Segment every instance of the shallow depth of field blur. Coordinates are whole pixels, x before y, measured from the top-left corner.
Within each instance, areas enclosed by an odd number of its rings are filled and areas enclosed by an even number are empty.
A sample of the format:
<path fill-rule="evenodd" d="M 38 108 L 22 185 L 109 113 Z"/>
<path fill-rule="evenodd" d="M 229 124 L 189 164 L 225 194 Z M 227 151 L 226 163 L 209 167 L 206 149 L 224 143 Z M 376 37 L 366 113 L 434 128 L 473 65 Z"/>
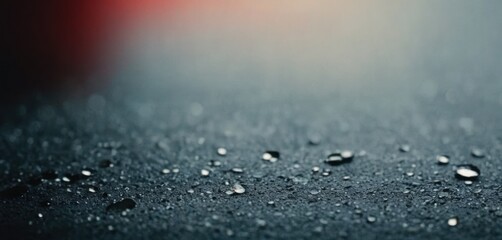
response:
<path fill-rule="evenodd" d="M 408 94 L 422 91 L 426 94 L 435 94 L 438 83 L 470 82 L 481 87 L 483 81 L 497 81 L 493 76 L 501 73 L 502 51 L 497 45 L 502 41 L 502 32 L 498 28 L 502 15 L 497 13 L 502 5 L 497 1 L 303 1 L 269 1 L 252 1 L 196 1 L 179 5 L 168 14 L 147 20 L 126 34 L 128 38 L 122 52 L 122 74 L 126 71 L 141 71 L 150 77 L 153 83 L 145 84 L 145 75 L 139 80 L 131 77 L 132 84 L 153 87 L 147 91 L 161 91 L 177 82 L 186 85 L 197 85 L 202 89 L 207 85 L 216 85 L 223 89 L 228 85 L 255 88 L 265 91 L 285 91 L 291 94 L 310 95 L 322 94 L 337 89 L 344 89 L 342 94 L 378 95 L 399 98 L 401 94 Z"/>

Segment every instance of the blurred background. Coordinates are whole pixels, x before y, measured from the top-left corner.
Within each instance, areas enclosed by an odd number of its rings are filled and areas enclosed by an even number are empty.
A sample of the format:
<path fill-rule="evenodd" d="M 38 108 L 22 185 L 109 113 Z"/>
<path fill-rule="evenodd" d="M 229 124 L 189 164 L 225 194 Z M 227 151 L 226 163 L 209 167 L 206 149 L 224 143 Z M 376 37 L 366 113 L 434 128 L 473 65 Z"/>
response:
<path fill-rule="evenodd" d="M 152 89 L 161 91 L 172 83 L 234 85 L 240 84 L 268 89 L 278 89 L 287 85 L 306 94 L 318 94 L 336 88 L 344 88 L 348 92 L 361 94 L 396 93 L 392 90 L 406 89 L 409 81 L 428 89 L 440 82 L 457 81 L 492 81 L 500 73 L 501 49 L 497 46 L 502 37 L 497 25 L 500 21 L 500 3 L 496 1 L 473 2 L 469 1 L 326 1 L 228 1 L 224 0 L 198 1 L 120 1 L 114 0 L 73 2 L 52 0 L 41 3 L 8 1 L 5 8 L 4 35 L 2 61 L 5 74 L 1 84 L 4 94 L 11 95 L 15 92 L 32 93 L 37 90 L 62 90 L 68 92 L 87 92 L 108 86 L 118 74 L 125 75 L 128 70 L 143 71 L 143 75 L 132 83 L 143 87 L 154 86 Z M 144 83 L 148 79 L 156 78 L 154 83 Z"/>

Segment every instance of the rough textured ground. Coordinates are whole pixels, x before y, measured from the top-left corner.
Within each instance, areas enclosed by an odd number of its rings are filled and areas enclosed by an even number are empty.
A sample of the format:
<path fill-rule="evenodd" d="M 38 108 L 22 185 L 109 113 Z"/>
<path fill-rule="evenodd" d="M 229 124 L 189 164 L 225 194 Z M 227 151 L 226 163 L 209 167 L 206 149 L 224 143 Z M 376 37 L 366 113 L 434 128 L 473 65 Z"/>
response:
<path fill-rule="evenodd" d="M 502 239 L 502 79 L 502 60 L 499 8 L 473 3 L 458 5 L 443 1 L 444 8 L 426 7 L 423 28 L 413 29 L 406 21 L 415 8 L 402 8 L 390 34 L 381 41 L 379 31 L 368 31 L 361 41 L 314 41 L 307 37 L 285 43 L 306 45 L 302 52 L 286 44 L 261 48 L 253 42 L 261 37 L 249 34 L 249 45 L 264 52 L 229 44 L 240 37 L 229 34 L 227 42 L 221 34 L 199 33 L 205 39 L 199 44 L 194 40 L 186 43 L 189 54 L 170 49 L 168 61 L 139 59 L 123 66 L 108 88 L 89 97 L 56 101 L 47 96 L 34 98 L 26 103 L 1 108 L 0 146 L 0 239 L 380 239 Z M 454 167 L 460 164 L 473 164 L 481 170 L 480 178 L 469 185 L 455 177 Z M 323 160 L 337 149 L 353 151 L 356 155 L 352 162 L 337 166 L 326 165 Z M 262 161 L 262 153 L 268 150 L 280 151 L 280 159 L 276 162 Z M 246 189 L 242 194 L 226 194 L 236 182 Z M 440 155 L 450 155 L 449 165 L 438 165 L 435 158 Z M 484 151 L 483 159 L 470 156 L 473 148 Z M 405 43 L 394 44 L 399 34 L 408 34 Z M 324 53 L 342 65 L 325 63 Z M 457 226 L 448 226 L 448 219 L 458 217 Z M 227 150 L 226 156 L 219 156 L 216 150 L 221 147 Z M 308 44 L 332 47 L 326 50 L 315 48 Z M 404 144 L 409 146 L 409 152 L 399 151 Z M 209 176 L 201 176 L 202 169 L 209 170 Z M 321 174 L 327 170 L 332 170 L 328 177 Z M 311 171 L 316 165 L 322 172 Z"/>
<path fill-rule="evenodd" d="M 499 239 L 502 235 L 500 225 L 502 220 L 500 162 L 502 147 L 500 100 L 501 80 L 477 81 L 428 82 L 410 81 L 370 87 L 371 91 L 363 87 L 349 88 L 347 83 L 328 90 L 315 90 L 320 94 L 311 94 L 310 89 L 292 85 L 262 87 L 256 83 L 197 85 L 172 81 L 169 86 L 157 92 L 153 89 L 132 89 L 126 84 L 90 98 L 57 103 L 41 100 L 32 105 L 24 105 L 4 110 L 1 132 L 1 189 L 22 185 L 29 186 L 23 195 L 1 193 L 0 228 L 2 238 L 100 239 L 175 238 L 189 239 L 260 238 L 303 239 L 313 237 L 323 239 L 341 238 L 356 239 Z M 470 186 L 454 177 L 453 166 L 465 163 L 475 164 L 481 171 L 481 177 Z M 323 158 L 337 149 L 352 149 L 357 155 L 351 163 L 333 167 L 323 163 Z M 128 211 L 107 210 L 109 204 L 130 197 L 137 205 Z M 282 157 L 275 163 L 260 160 L 265 150 L 279 150 Z M 246 190 L 244 194 L 226 195 L 234 183 L 240 183 Z M 439 166 L 434 158 L 438 153 L 451 156 L 449 165 Z M 478 159 L 471 156 L 471 148 L 481 148 L 487 156 Z M 311 171 L 314 166 L 333 171 L 328 177 Z M 456 216 L 460 220 L 456 227 L 449 227 L 446 220 Z M 225 147 L 228 152 L 226 156 L 218 156 L 217 147 Z M 398 147 L 404 144 L 410 145 L 410 152 L 401 152 Z M 81 176 L 82 169 L 90 169 L 91 176 Z M 221 161 L 221 166 L 209 166 L 211 160 Z M 201 176 L 202 168 L 211 171 L 208 177 Z M 110 160 L 114 167 L 103 167 L 104 160 Z M 231 168 L 243 168 L 243 173 L 232 173 Z M 318 145 L 310 145 L 309 140 L 321 139 Z M 62 178 L 72 174 L 69 184 Z M 368 217 L 376 217 L 376 222 L 368 223 Z"/>

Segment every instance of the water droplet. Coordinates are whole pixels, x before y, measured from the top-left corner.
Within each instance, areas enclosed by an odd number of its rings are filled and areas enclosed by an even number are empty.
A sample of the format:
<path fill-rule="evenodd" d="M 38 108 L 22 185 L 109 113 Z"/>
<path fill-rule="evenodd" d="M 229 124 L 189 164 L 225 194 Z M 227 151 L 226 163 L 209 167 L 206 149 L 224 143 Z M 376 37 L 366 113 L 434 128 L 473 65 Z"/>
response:
<path fill-rule="evenodd" d="M 177 168 L 175 168 L 171 170 L 173 171 L 171 172 L 175 173 L 179 173 L 180 170 Z"/>
<path fill-rule="evenodd" d="M 412 172 L 407 172 L 406 175 L 410 177 L 414 176 L 414 173 Z"/>
<path fill-rule="evenodd" d="M 350 176 L 345 176 L 344 175 L 343 180 L 348 181 L 346 180 L 350 180 Z"/>
<path fill-rule="evenodd" d="M 82 174 L 67 174 L 61 179 L 65 182 L 69 183 L 73 183 L 78 181 L 85 177 L 88 177 Z"/>
<path fill-rule="evenodd" d="M 43 214 L 42 213 L 38 213 L 38 215 L 36 215 L 40 218 L 43 218 Z"/>
<path fill-rule="evenodd" d="M 449 163 L 450 157 L 446 155 L 440 155 L 436 156 L 437 163 L 440 165 L 445 165 Z"/>
<path fill-rule="evenodd" d="M 94 193 L 96 192 L 96 188 L 92 187 L 89 187 L 88 190 L 89 192 Z"/>
<path fill-rule="evenodd" d="M 221 166 L 221 162 L 216 160 L 210 160 L 208 164 L 209 166 L 213 166 L 216 167 Z"/>
<path fill-rule="evenodd" d="M 474 183 L 471 181 L 465 181 L 464 183 L 467 185 L 471 185 Z"/>
<path fill-rule="evenodd" d="M 314 135 L 309 136 L 308 143 L 308 144 L 312 146 L 316 146 L 320 144 L 321 142 L 321 136 L 316 134 Z"/>
<path fill-rule="evenodd" d="M 399 148 L 400 151 L 404 153 L 409 152 L 411 149 L 410 145 L 404 144 L 405 145 L 401 145 Z"/>
<path fill-rule="evenodd" d="M 485 155 L 484 151 L 478 148 L 473 148 L 471 151 L 471 153 L 472 157 L 477 158 L 484 158 L 485 156 Z"/>
<path fill-rule="evenodd" d="M 92 174 L 90 170 L 83 170 L 81 171 L 82 175 L 88 177 L 92 175 L 90 174 Z"/>
<path fill-rule="evenodd" d="M 195 192 L 194 191 L 193 189 L 190 189 L 186 191 L 191 194 Z"/>
<path fill-rule="evenodd" d="M 165 174 L 167 174 L 171 172 L 169 169 L 162 169 L 162 173 Z"/>
<path fill-rule="evenodd" d="M 233 185 L 232 190 L 234 193 L 241 194 L 245 192 L 245 188 L 241 185 L 238 183 L 237 183 Z"/>
<path fill-rule="evenodd" d="M 455 177 L 461 180 L 468 180 L 470 181 L 475 180 L 479 177 L 480 173 L 480 169 L 475 166 L 470 164 L 466 164 L 464 165 L 458 165 L 455 173 Z"/>
<path fill-rule="evenodd" d="M 233 168 L 230 170 L 234 173 L 242 173 L 245 171 L 241 168 Z"/>
<path fill-rule="evenodd" d="M 111 160 L 107 159 L 102 160 L 99 164 L 99 167 L 102 168 L 107 168 L 112 167 L 114 166 Z"/>
<path fill-rule="evenodd" d="M 201 170 L 201 174 L 204 178 L 205 177 L 209 176 L 210 172 L 208 170 L 204 169 Z"/>
<path fill-rule="evenodd" d="M 28 186 L 23 184 L 22 184 L 9 188 L 5 189 L 0 192 L 0 197 L 3 198 L 13 198 L 20 197 L 28 191 Z"/>
<path fill-rule="evenodd" d="M 320 171 L 320 168 L 318 166 L 314 166 L 312 169 L 312 172 L 316 173 Z"/>
<path fill-rule="evenodd" d="M 447 222 L 449 226 L 453 227 L 456 226 L 457 226 L 457 225 L 459 221 L 460 220 L 456 217 L 451 217 L 453 218 L 449 218 Z"/>
<path fill-rule="evenodd" d="M 265 151 L 262 156 L 262 160 L 266 161 L 275 162 L 280 158 L 280 153 L 277 151 Z"/>
<path fill-rule="evenodd" d="M 227 154 L 227 150 L 225 148 L 221 148 L 221 147 L 217 149 L 217 154 L 221 156 L 226 156 Z"/>
<path fill-rule="evenodd" d="M 344 151 L 340 152 L 336 152 L 329 155 L 328 156 L 325 160 L 325 163 L 327 163 L 331 165 L 339 165 L 345 163 L 351 162 L 354 157 L 354 153 L 351 151 Z"/>
<path fill-rule="evenodd" d="M 310 193 L 312 195 L 316 195 L 320 193 L 322 191 L 318 190 L 311 190 Z"/>
<path fill-rule="evenodd" d="M 354 157 L 354 153 L 351 151 L 346 150 L 341 152 L 341 157 L 342 157 L 344 161 L 351 161 Z"/>
<path fill-rule="evenodd" d="M 271 205 L 275 205 L 275 202 L 274 201 L 270 201 L 266 204 Z"/>
<path fill-rule="evenodd" d="M 369 223 L 373 223 L 376 222 L 377 218 L 373 216 L 368 216 L 367 219 L 368 224 Z"/>
<path fill-rule="evenodd" d="M 109 205 L 106 209 L 108 211 L 124 211 L 129 209 L 133 209 L 136 205 L 136 203 L 133 199 L 129 198 L 125 198 L 122 200 Z"/>
<path fill-rule="evenodd" d="M 262 219 L 256 219 L 256 222 L 259 227 L 265 227 L 266 225 L 266 221 Z"/>
<path fill-rule="evenodd" d="M 325 161 L 327 163 L 333 165 L 339 165 L 343 163 L 343 158 L 342 158 L 340 153 L 334 153 L 329 155 Z"/>

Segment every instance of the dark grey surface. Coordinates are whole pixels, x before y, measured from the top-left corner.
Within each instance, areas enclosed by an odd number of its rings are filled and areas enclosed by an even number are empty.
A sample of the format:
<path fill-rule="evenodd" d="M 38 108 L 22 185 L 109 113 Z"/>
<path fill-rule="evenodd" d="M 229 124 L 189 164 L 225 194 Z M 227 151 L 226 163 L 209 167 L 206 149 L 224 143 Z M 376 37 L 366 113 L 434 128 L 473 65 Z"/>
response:
<path fill-rule="evenodd" d="M 442 10 L 431 11 L 430 23 L 445 18 L 444 24 L 429 31 L 420 28 L 409 30 L 412 52 L 398 48 L 356 50 L 368 42 L 343 45 L 355 48 L 333 52 L 360 52 L 365 62 L 345 63 L 341 65 L 316 64 L 323 59 L 301 61 L 302 51 L 290 54 L 267 52 L 275 62 L 271 71 L 267 61 L 221 42 L 218 48 L 202 44 L 202 50 L 192 55 L 172 51 L 168 60 L 139 60 L 125 65 L 108 89 L 87 98 L 55 102 L 42 97 L 28 104 L 2 109 L 2 124 L 0 128 L 0 190 L 26 183 L 28 190 L 23 195 L 8 198 L 2 193 L 0 212 L 0 239 L 223 239 L 230 238 L 280 239 L 502 239 L 502 207 L 501 155 L 502 151 L 502 95 L 500 35 L 497 8 L 457 5 L 452 14 L 442 16 Z M 79 174 L 83 169 L 91 169 L 92 175 L 72 183 L 46 179 L 38 185 L 31 185 L 29 180 L 53 169 L 60 180 L 67 174 Z M 481 177 L 470 186 L 455 178 L 453 168 L 459 164 L 473 164 L 481 170 Z M 353 150 L 357 155 L 351 163 L 338 166 L 325 165 L 322 159 L 337 149 Z M 134 199 L 136 206 L 123 214 L 116 206 L 107 211 L 109 205 L 125 198 Z M 280 150 L 281 159 L 273 164 L 260 159 L 265 150 Z M 246 190 L 245 194 L 229 196 L 225 193 L 238 181 Z M 449 165 L 439 166 L 434 158 L 438 153 L 451 156 Z M 314 165 L 333 172 L 328 177 L 312 172 Z M 485 158 L 473 158 L 470 153 L 474 147 L 485 151 Z M 459 217 L 458 226 L 450 227 L 446 222 L 452 217 Z M 215 152 L 218 147 L 225 147 L 229 152 L 224 158 Z M 105 159 L 111 160 L 113 167 L 101 169 L 100 164 Z M 320 145 L 308 145 L 309 138 L 320 137 Z M 408 144 L 412 151 L 400 153 L 399 145 Z M 208 167 L 209 160 L 222 161 L 219 167 Z M 212 170 L 208 177 L 201 177 L 201 169 Z M 234 173 L 228 170 L 236 167 L 243 168 L 243 173 Z M 369 216 L 376 217 L 375 223 L 368 222 Z M 87 191 L 90 185 L 96 189 L 95 193 Z M 164 168 L 172 170 L 167 174 L 161 173 Z"/>
<path fill-rule="evenodd" d="M 139 91 L 117 97 L 112 92 L 93 96 L 86 100 L 30 107 L 19 107 L 2 126 L 1 189 L 25 182 L 47 170 L 56 170 L 60 179 L 66 174 L 78 174 L 83 168 L 91 168 L 93 175 L 72 184 L 48 180 L 30 188 L 23 196 L 2 200 L 0 225 L 2 236 L 61 239 L 72 238 L 126 239 L 149 238 L 304 238 L 397 239 L 408 238 L 425 239 L 498 239 L 501 235 L 501 155 L 500 102 L 497 95 L 488 93 L 502 88 L 499 79 L 476 83 L 468 81 L 451 84 L 430 84 L 438 94 L 424 96 L 405 87 L 383 93 L 362 95 L 364 91 L 324 90 L 318 95 L 303 94 L 298 88 L 286 85 L 262 89 L 254 87 L 221 89 L 218 85 L 197 87 L 174 84 L 156 99 L 154 94 L 147 97 Z M 351 163 L 339 166 L 328 166 L 321 160 L 336 148 L 367 152 L 366 156 L 356 156 Z M 481 169 L 481 178 L 470 187 L 454 177 L 453 166 L 466 163 L 474 164 Z M 118 211 L 106 212 L 108 205 L 123 198 L 132 198 L 138 204 L 124 216 Z M 279 150 L 282 158 L 275 163 L 261 161 L 261 153 L 266 150 Z M 228 196 L 226 183 L 242 183 L 246 190 L 245 194 Z M 450 165 L 438 166 L 434 160 L 437 154 L 451 155 Z M 469 155 L 472 147 L 478 147 L 486 151 L 486 158 L 476 159 Z M 332 170 L 332 175 L 324 177 L 311 172 L 314 166 Z M 321 136 L 319 146 L 308 145 L 309 136 Z M 458 215 L 459 226 L 449 227 L 446 220 Z M 99 163 L 109 158 L 115 166 L 101 169 Z M 409 144 L 412 150 L 405 154 L 397 149 L 402 144 Z M 216 154 L 217 147 L 226 147 L 228 155 L 223 157 Z M 222 161 L 221 167 L 208 167 L 211 159 Z M 205 178 L 200 175 L 201 168 L 211 170 L 210 176 Z M 244 168 L 243 174 L 228 172 L 233 167 Z M 418 89 L 425 87 L 419 81 L 407 82 Z M 376 223 L 367 223 L 367 216 L 377 217 Z M 87 190 L 89 185 L 98 187 L 96 194 Z M 51 207 L 41 207 L 41 201 L 51 201 Z M 258 227 L 257 219 L 266 220 L 266 226 Z M 163 168 L 171 169 L 170 174 L 161 174 Z M 469 93 L 464 87 L 473 85 Z"/>

